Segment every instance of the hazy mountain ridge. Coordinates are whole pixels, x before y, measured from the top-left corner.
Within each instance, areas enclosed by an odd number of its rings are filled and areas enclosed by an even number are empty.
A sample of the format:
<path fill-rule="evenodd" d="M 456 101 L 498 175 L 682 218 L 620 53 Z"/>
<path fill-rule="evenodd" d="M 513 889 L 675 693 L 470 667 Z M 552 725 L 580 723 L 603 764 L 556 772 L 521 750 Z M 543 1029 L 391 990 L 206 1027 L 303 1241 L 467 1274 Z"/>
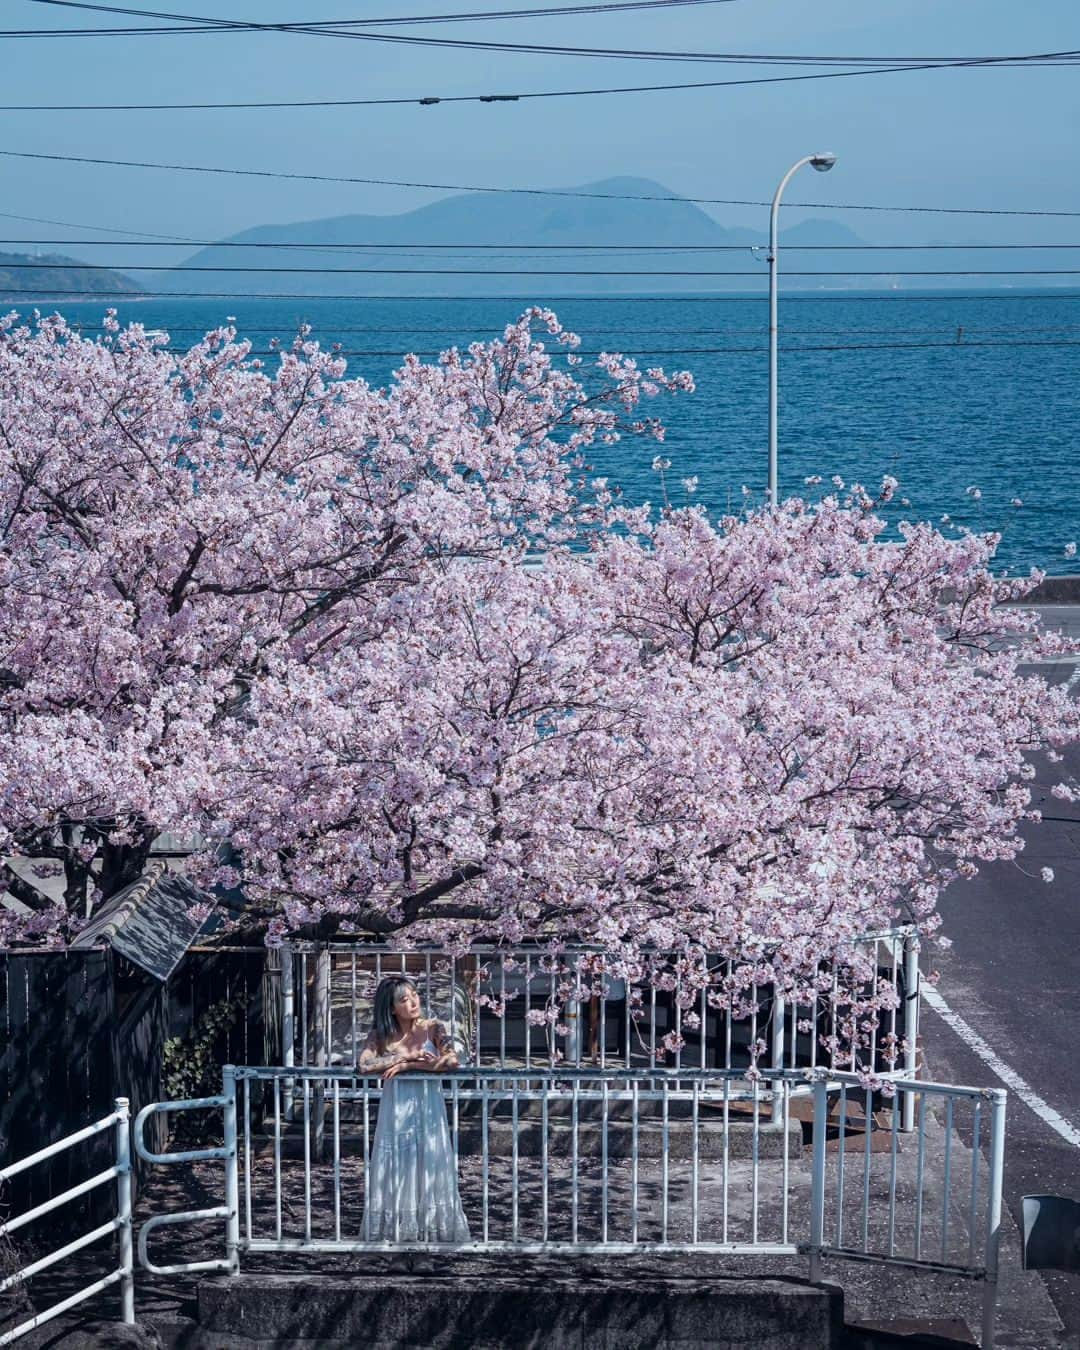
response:
<path fill-rule="evenodd" d="M 722 226 L 693 202 L 619 199 L 674 197 L 663 185 L 647 179 L 621 177 L 566 190 L 597 195 L 558 198 L 479 192 L 459 194 L 395 216 L 349 215 L 255 227 L 232 236 L 223 243 L 258 245 L 252 248 L 209 246 L 154 280 L 162 289 L 193 291 L 235 290 L 238 294 L 300 292 L 324 295 L 487 295 L 531 293 L 601 293 L 760 290 L 767 275 L 764 251 L 766 232 Z M 822 217 L 803 221 L 782 233 L 782 241 L 792 244 L 857 244 L 863 242 L 848 226 Z M 574 250 L 570 245 L 730 246 L 739 252 L 673 254 L 653 253 L 599 254 Z M 408 245 L 501 245 L 506 256 L 479 256 L 462 247 L 441 253 L 429 248 L 405 257 Z M 297 243 L 368 246 L 354 252 L 340 246 L 320 255 L 315 249 L 275 249 L 266 245 Z M 790 286 L 844 286 L 844 278 L 792 278 Z M 217 272 L 218 267 L 317 269 L 291 272 Z M 644 276 L 639 273 L 662 272 L 727 272 L 729 276 Z M 630 276 L 546 275 L 561 266 L 570 273 L 639 272 Z M 811 256 L 810 268 L 826 269 L 825 255 Z M 514 253 L 514 245 L 545 245 L 543 250 Z M 788 259 L 786 269 L 808 270 L 807 264 Z M 324 272 L 321 267 L 365 270 Z M 381 252 L 379 245 L 395 245 L 395 252 Z"/>
<path fill-rule="evenodd" d="M 32 255 L 21 253 L 0 253 L 0 301 L 13 303 L 26 299 L 47 299 L 51 297 L 63 297 L 66 292 L 76 291 L 97 294 L 117 292 L 136 295 L 143 289 L 141 285 L 122 273 L 103 267 L 88 270 L 74 259 L 61 254 Z"/>
<path fill-rule="evenodd" d="M 465 192 L 394 216 L 354 214 L 254 227 L 197 252 L 178 265 L 147 280 L 147 288 L 198 293 L 412 296 L 468 296 L 592 294 L 764 291 L 766 231 L 723 226 L 697 206 L 649 179 L 618 177 L 564 190 L 593 197 Z M 983 271 L 999 265 L 1003 255 L 976 249 L 933 253 L 875 248 L 844 223 L 818 216 L 781 231 L 782 245 L 818 246 L 823 251 L 789 252 L 781 259 L 785 290 L 938 289 L 955 285 L 971 287 L 1031 285 L 1023 276 L 964 277 L 940 274 Z M 588 245 L 723 246 L 737 251 L 711 253 L 589 252 Z M 1016 251 L 1009 264 L 1020 269 L 1045 266 L 1045 257 Z M 314 248 L 272 248 L 272 244 L 313 244 Z M 467 245 L 501 246 L 480 253 Z M 824 246 L 842 246 L 849 250 L 830 253 Z"/>

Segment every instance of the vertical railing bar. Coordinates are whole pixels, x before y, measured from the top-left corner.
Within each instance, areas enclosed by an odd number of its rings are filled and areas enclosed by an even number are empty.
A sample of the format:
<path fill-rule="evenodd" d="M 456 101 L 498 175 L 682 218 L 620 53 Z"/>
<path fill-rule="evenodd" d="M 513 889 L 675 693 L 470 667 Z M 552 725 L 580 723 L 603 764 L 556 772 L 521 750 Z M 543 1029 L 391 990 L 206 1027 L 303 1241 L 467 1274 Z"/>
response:
<path fill-rule="evenodd" d="M 920 1093 L 918 1133 L 916 1220 L 915 1243 L 915 1260 L 921 1259 L 924 1182 L 925 1156 L 925 1129 L 927 1097 L 925 1090 Z"/>
<path fill-rule="evenodd" d="M 845 1171 L 847 1122 L 847 1083 L 841 1085 L 839 1108 L 838 1155 L 837 1203 L 836 1245 L 839 1249 L 843 1247 L 844 1205 Z"/>
<path fill-rule="evenodd" d="M 759 1056 L 758 1053 L 757 1018 L 758 1009 L 757 1004 L 757 985 L 755 981 L 751 986 L 751 996 L 752 1002 L 750 1022 L 750 1065 L 756 1069 Z"/>
<path fill-rule="evenodd" d="M 479 1067 L 481 1063 L 480 1032 L 481 1008 L 480 998 L 481 978 L 480 980 L 481 962 L 480 954 L 476 952 L 475 957 L 474 984 L 474 1020 L 475 1044 L 474 1063 Z"/>
<path fill-rule="evenodd" d="M 303 1067 L 308 1067 L 308 1001 L 307 996 L 308 974 L 308 952 L 301 952 L 301 959 L 301 1062 Z"/>
<path fill-rule="evenodd" d="M 457 1174 L 460 1154 L 460 1087 L 459 1082 L 455 1077 L 452 1081 L 452 1142 L 455 1170 L 455 1175 Z"/>
<path fill-rule="evenodd" d="M 601 1069 L 606 1067 L 606 1034 L 607 974 L 605 969 L 600 972 L 601 988 L 599 1014 L 599 1061 Z"/>
<path fill-rule="evenodd" d="M 942 1212 L 941 1261 L 945 1264 L 947 1257 L 947 1246 L 952 1170 L 952 1140 L 954 1117 L 954 1099 L 950 1095 L 946 1100 L 946 1135 L 945 1140 L 942 1191 Z"/>
<path fill-rule="evenodd" d="M 518 1145 L 518 1130 L 519 1108 L 518 1104 L 519 1080 L 514 1079 L 512 1093 L 512 1239 L 517 1243 L 519 1236 L 519 1168 Z"/>
<path fill-rule="evenodd" d="M 602 1084 L 602 1152 L 601 1161 L 602 1177 L 601 1188 L 602 1234 L 601 1241 L 606 1244 L 608 1240 L 608 1212 L 609 1190 L 608 1154 L 609 1103 L 609 1088 L 606 1078 Z"/>
<path fill-rule="evenodd" d="M 351 1061 L 354 1070 L 358 1065 L 357 1022 L 357 955 L 354 950 L 350 955 L 350 1004 L 351 1008 L 350 1021 Z"/>
<path fill-rule="evenodd" d="M 752 1204 L 751 1225 L 752 1231 L 751 1242 L 756 1245 L 758 1240 L 759 1182 L 760 1184 L 759 1168 L 760 1118 L 759 1080 L 755 1077 L 752 1084 L 753 1115 L 752 1134 Z"/>
<path fill-rule="evenodd" d="M 669 1081 L 666 1077 L 661 1081 L 662 1093 L 662 1232 L 662 1240 L 666 1245 L 668 1238 L 669 1208 Z"/>
<path fill-rule="evenodd" d="M 1007 1094 L 1002 1088 L 990 1092 L 990 1108 L 991 1112 L 988 1169 L 988 1185 L 984 1256 L 985 1272 L 983 1285 L 981 1346 L 986 1350 L 993 1350 L 995 1343 L 995 1319 L 998 1289 L 1000 1236 L 1004 1161 L 1004 1136 Z"/>
<path fill-rule="evenodd" d="M 889 1071 L 895 1071 L 896 1067 L 897 1023 L 897 1016 L 899 996 L 899 969 L 900 961 L 898 937 L 894 933 L 890 944 L 892 963 L 891 973 L 892 1005 L 890 1012 L 889 1037 L 890 1052 L 892 1059 L 889 1065 Z"/>
<path fill-rule="evenodd" d="M 506 987 L 505 954 L 499 952 L 500 974 L 500 1007 L 501 1011 L 500 1018 L 500 1067 L 506 1067 Z"/>
<path fill-rule="evenodd" d="M 838 1028 L 838 1004 L 839 976 L 837 963 L 834 959 L 832 966 L 832 978 L 830 1002 L 831 1010 L 830 1017 L 829 1068 L 836 1069 L 836 1051 Z M 841 1152 L 843 1148 L 843 1131 L 841 1131 Z"/>
<path fill-rule="evenodd" d="M 707 1000 L 708 978 L 708 958 L 706 954 L 704 972 L 704 982 L 702 986 L 700 1001 L 700 1068 L 704 1070 L 707 1066 L 708 1005 Z"/>
<path fill-rule="evenodd" d="M 783 1147 L 782 1180 L 783 1188 L 782 1211 L 782 1236 L 781 1240 L 785 1245 L 788 1241 L 789 1221 L 790 1150 L 790 1101 L 791 1085 L 789 1080 L 785 1079 L 780 1084 L 783 1102 L 782 1126 L 783 1130 Z M 797 1007 L 794 1014 L 797 1022 Z"/>
<path fill-rule="evenodd" d="M 969 1264 L 974 1265 L 975 1259 L 977 1220 L 978 1190 L 982 1101 L 977 1099 L 974 1108 L 972 1131 L 972 1151 L 970 1193 L 969 1250 Z"/>
<path fill-rule="evenodd" d="M 525 985 L 524 998 L 525 1020 L 525 1068 L 531 1067 L 531 1024 L 529 1020 L 529 1013 L 531 1009 L 531 956 L 526 953 L 525 962 Z"/>
<path fill-rule="evenodd" d="M 675 1002 L 675 1035 L 676 1041 L 675 1064 L 676 1070 L 682 1067 L 682 973 L 679 968 L 676 979 Z M 681 1090 L 681 1084 L 677 1084 L 677 1090 Z"/>
<path fill-rule="evenodd" d="M 920 943 L 916 930 L 904 939 L 904 988 L 905 1016 L 904 1020 L 905 1048 L 904 1063 L 905 1077 L 914 1080 L 917 1072 L 918 1037 L 921 996 L 919 962 Z M 914 1127 L 914 1096 L 905 1100 L 907 1110 L 902 1125 L 904 1132 L 910 1132 Z"/>
<path fill-rule="evenodd" d="M 699 1108 L 700 1082 L 696 1078 L 693 1084 L 692 1125 L 692 1244 L 696 1245 L 699 1240 Z"/>
<path fill-rule="evenodd" d="M 650 987 L 650 1068 L 656 1068 L 656 1055 L 657 1037 L 656 1018 L 657 1010 L 656 987 L 654 983 Z"/>
<path fill-rule="evenodd" d="M 898 1129 L 901 1112 L 901 1100 L 903 1089 L 898 1088 L 895 1092 L 893 1099 L 890 1147 L 889 1211 L 888 1228 L 888 1254 L 891 1258 L 895 1253 L 895 1233 L 897 1168 L 898 1156 Z"/>
<path fill-rule="evenodd" d="M 424 970 L 425 978 L 425 1005 L 429 1011 L 429 1015 L 433 1015 L 433 1003 L 432 966 L 432 956 L 430 951 L 426 951 L 424 956 L 425 966 Z M 434 1009 L 434 1015 L 437 1015 L 438 1010 Z"/>
<path fill-rule="evenodd" d="M 457 988 L 456 973 L 456 957 L 451 955 L 447 958 L 448 964 L 449 984 L 450 1020 L 450 1036 L 452 1045 L 456 1045 L 457 1002 L 456 997 Z"/>
<path fill-rule="evenodd" d="M 246 1076 L 244 1082 L 244 1180 L 245 1224 L 246 1242 L 250 1244 L 252 1237 L 252 1161 L 250 1081 Z"/>
<path fill-rule="evenodd" d="M 864 1104 L 864 1149 L 863 1194 L 862 1247 L 864 1252 L 869 1250 L 870 1177 L 873 1118 L 872 1090 L 867 1086 Z"/>
<path fill-rule="evenodd" d="M 628 971 L 623 979 L 624 993 L 624 1067 L 628 1069 L 631 1067 L 631 1047 L 632 1029 L 631 1006 L 631 983 Z"/>
<path fill-rule="evenodd" d="M 821 1263 L 824 1238 L 826 1153 L 826 1138 L 828 1118 L 827 1082 L 824 1077 L 816 1079 L 813 1085 L 813 1120 L 810 1213 L 810 1247 L 809 1278 L 812 1283 L 818 1283 L 821 1278 Z"/>
<path fill-rule="evenodd" d="M 335 1241 L 341 1242 L 341 1140 L 340 1117 L 340 1082 L 336 1077 L 333 1081 L 333 1151 L 334 1223 Z"/>
<path fill-rule="evenodd" d="M 311 1242 L 311 1123 L 310 1100 L 310 1080 L 305 1076 L 303 1086 L 304 1170 L 304 1211 L 305 1215 L 304 1226 L 305 1242 Z"/>
<path fill-rule="evenodd" d="M 542 1241 L 547 1244 L 549 1233 L 549 1172 L 548 1139 L 549 1094 L 550 1080 L 544 1080 L 541 1085 L 541 1159 L 542 1181 Z"/>
<path fill-rule="evenodd" d="M 733 971 L 733 962 L 729 959 L 726 964 L 726 979 L 728 986 L 728 1003 L 725 1033 L 725 1045 L 724 1068 L 730 1071 L 733 1067 L 733 1033 L 734 1011 L 734 993 L 731 982 Z"/>
<path fill-rule="evenodd" d="M 722 1175 L 722 1241 L 726 1243 L 728 1239 L 729 1217 L 730 1112 L 730 1079 L 725 1076 L 724 1081 L 723 1112 Z M 728 1023 L 729 1031 L 731 1023 L 729 1016 Z"/>
<path fill-rule="evenodd" d="M 281 1125 L 281 1082 L 276 1076 L 273 1081 L 274 1143 L 275 1220 L 275 1238 L 279 1243 L 282 1239 L 282 1190 Z"/>
<path fill-rule="evenodd" d="M 582 1053 L 584 1045 L 584 1023 L 582 993 L 581 960 L 579 955 L 575 960 L 574 1020 L 572 1025 L 573 1035 L 573 1063 L 579 1068 L 582 1064 Z"/>
<path fill-rule="evenodd" d="M 485 1244 L 489 1241 L 489 1092 L 487 1080 L 483 1080 L 481 1084 L 482 1128 L 481 1134 L 482 1150 L 482 1216 L 483 1240 Z"/>
<path fill-rule="evenodd" d="M 579 1114 L 579 1095 L 580 1081 L 575 1078 L 572 1089 L 571 1120 L 571 1183 L 572 1187 L 571 1204 L 571 1221 L 572 1241 L 575 1245 L 578 1240 L 579 1190 L 579 1141 L 578 1136 Z"/>
<path fill-rule="evenodd" d="M 370 1080 L 365 1080 L 363 1090 L 363 1163 L 365 1183 L 365 1193 L 368 1194 L 368 1181 L 370 1169 L 370 1109 L 371 1087 Z M 365 1205 L 365 1222 L 369 1222 L 366 1210 Z"/>
<path fill-rule="evenodd" d="M 114 1141 L 116 1174 L 116 1200 L 118 1231 L 121 1317 L 124 1324 L 132 1325 L 135 1321 L 131 1143 L 131 1130 L 129 1098 L 117 1097 L 114 1103 L 116 1116 Z"/>
<path fill-rule="evenodd" d="M 638 1203 L 639 1171 L 639 1084 L 636 1078 L 632 1085 L 631 1157 L 632 1189 L 632 1219 L 631 1240 L 635 1245 L 638 1241 L 639 1215 Z"/>

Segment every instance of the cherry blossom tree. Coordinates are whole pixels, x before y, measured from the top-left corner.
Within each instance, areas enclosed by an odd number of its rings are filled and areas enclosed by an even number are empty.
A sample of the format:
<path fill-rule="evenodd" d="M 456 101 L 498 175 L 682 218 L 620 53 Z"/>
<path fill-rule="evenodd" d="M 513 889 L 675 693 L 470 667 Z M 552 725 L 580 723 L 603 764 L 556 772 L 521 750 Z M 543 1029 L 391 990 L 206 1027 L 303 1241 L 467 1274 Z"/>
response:
<path fill-rule="evenodd" d="M 603 359 L 601 385 L 589 394 L 544 348 L 571 353 L 578 341 L 547 311 L 531 310 L 496 341 L 449 353 L 435 366 L 407 357 L 388 391 L 345 377 L 345 361 L 301 335 L 268 372 L 230 327 L 216 330 L 185 354 L 169 351 L 165 339 L 108 317 L 101 340 L 84 340 L 57 316 L 22 325 L 14 313 L 0 324 L 0 778 L 0 854 L 31 857 L 64 873 L 64 903 L 57 907 L 8 869 L 9 889 L 33 911 L 28 933 L 60 933 L 141 872 L 151 842 L 164 826 L 182 831 L 212 828 L 220 807 L 220 756 L 246 743 L 254 682 L 290 684 L 389 634 L 394 616 L 426 602 L 430 584 L 456 559 L 509 561 L 532 549 L 557 550 L 600 519 L 579 497 L 581 456 L 595 439 L 663 432 L 636 409 L 643 396 L 690 385 L 689 377 L 642 371 L 618 356 Z"/>
<path fill-rule="evenodd" d="M 1034 582 L 993 577 L 994 535 L 947 538 L 926 524 L 906 524 L 892 543 L 875 508 L 896 490 L 889 478 L 874 499 L 861 488 L 714 520 L 701 508 L 630 509 L 584 466 L 590 444 L 628 433 L 663 436 L 640 400 L 692 382 L 604 356 L 595 391 L 579 383 L 573 338 L 549 312 L 532 310 L 495 340 L 427 366 L 409 357 L 385 392 L 346 377 L 344 361 L 301 336 L 269 375 L 227 328 L 178 356 L 135 327 L 89 343 L 56 319 L 7 328 L 0 350 L 1 615 L 3 851 L 53 859 L 66 870 L 66 910 L 38 910 L 27 926 L 62 935 L 85 909 L 87 889 L 105 896 L 138 871 L 159 828 L 199 829 L 212 843 L 200 864 L 205 881 L 239 886 L 272 942 L 311 924 L 411 941 L 587 942 L 606 951 L 604 974 L 671 981 L 650 953 L 676 952 L 689 1019 L 701 988 L 725 999 L 772 982 L 799 1003 L 814 1000 L 830 961 L 847 973 L 849 1021 L 886 1001 L 856 944 L 861 934 L 909 917 L 932 933 L 941 888 L 987 861 L 1016 856 L 1030 808 L 1031 755 L 1077 739 L 1080 723 L 1066 692 L 1021 669 L 1061 648 L 1019 601 Z M 730 955 L 735 971 L 717 990 L 703 953 Z"/>

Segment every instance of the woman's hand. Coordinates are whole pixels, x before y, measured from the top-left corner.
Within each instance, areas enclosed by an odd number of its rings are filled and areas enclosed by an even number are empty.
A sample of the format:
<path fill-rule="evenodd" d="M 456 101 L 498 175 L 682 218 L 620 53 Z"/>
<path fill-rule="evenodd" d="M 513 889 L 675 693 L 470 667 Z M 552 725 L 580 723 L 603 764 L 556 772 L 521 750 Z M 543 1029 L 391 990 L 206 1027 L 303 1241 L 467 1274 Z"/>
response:
<path fill-rule="evenodd" d="M 387 1081 L 412 1068 L 427 1069 L 436 1062 L 435 1057 L 428 1052 L 422 1050 L 408 1051 L 385 1071 L 382 1076 L 383 1081 Z"/>

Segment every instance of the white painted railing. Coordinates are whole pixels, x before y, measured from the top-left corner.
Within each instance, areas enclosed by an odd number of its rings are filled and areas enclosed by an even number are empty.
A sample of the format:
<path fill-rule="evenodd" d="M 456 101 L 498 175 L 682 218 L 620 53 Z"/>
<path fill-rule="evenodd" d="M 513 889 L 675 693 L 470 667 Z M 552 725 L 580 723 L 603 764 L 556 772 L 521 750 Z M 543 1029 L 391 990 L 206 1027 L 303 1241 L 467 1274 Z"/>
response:
<path fill-rule="evenodd" d="M 623 980 L 598 977 L 599 993 L 589 993 L 588 964 L 603 964 L 603 953 L 594 948 L 570 947 L 553 957 L 539 949 L 474 945 L 467 955 L 454 958 L 437 949 L 396 950 L 377 944 L 295 942 L 281 948 L 282 1059 L 285 1066 L 355 1066 L 370 1024 L 374 986 L 385 976 L 401 972 L 415 981 L 427 1011 L 445 1021 L 461 1057 L 476 1065 L 525 1068 L 560 1065 L 637 1068 L 747 1068 L 752 1060 L 772 1068 L 852 1070 L 871 1064 L 878 1078 L 915 1078 L 919 1004 L 918 931 L 906 925 L 866 936 L 857 943 L 879 981 L 892 988 L 893 1006 L 882 1013 L 857 1066 L 854 1049 L 841 1057 L 825 1047 L 837 1034 L 837 1007 L 827 991 L 811 1006 L 787 1002 L 766 985 L 749 989 L 750 1011 L 742 1016 L 735 994 L 717 1000 L 716 990 L 702 990 L 684 1012 L 681 974 L 673 959 L 672 988 L 664 993 L 643 984 L 635 1008 Z M 557 1025 L 532 1023 L 527 1014 L 547 1008 L 556 982 L 570 980 L 578 992 L 561 1010 Z M 711 955 L 707 963 L 718 988 L 733 974 L 734 961 Z M 674 1054 L 665 1053 L 662 1042 L 670 1031 L 684 1043 Z M 752 1056 L 750 1047 L 767 1042 L 765 1057 Z M 660 964 L 677 954 L 658 952 L 652 956 Z M 914 1128 L 910 1113 L 902 1128 Z"/>
<path fill-rule="evenodd" d="M 0 1346 L 7 1346 L 33 1330 L 115 1284 L 120 1284 L 122 1322 L 134 1323 L 134 1308 L 130 1142 L 128 1099 L 117 1098 L 112 1114 L 0 1170 L 0 1185 L 30 1168 L 109 1130 L 114 1133 L 116 1163 L 50 1199 L 0 1224 L 0 1239 L 4 1239 L 28 1225 L 102 1185 L 116 1181 L 117 1212 L 114 1218 L 0 1279 L 0 1295 L 85 1248 L 116 1232 L 118 1239 L 118 1263 L 106 1275 L 0 1333 Z"/>
<path fill-rule="evenodd" d="M 737 1070 L 655 1067 L 463 1068 L 440 1076 L 459 1187 L 471 1234 L 468 1243 L 371 1242 L 363 1236 L 364 1192 L 382 1090 L 380 1081 L 344 1068 L 226 1067 L 223 1096 L 179 1107 L 222 1106 L 225 1144 L 217 1149 L 158 1156 L 144 1149 L 138 1128 L 135 1145 L 144 1158 L 178 1162 L 217 1157 L 225 1162 L 223 1205 L 212 1210 L 156 1216 L 144 1225 L 139 1244 L 140 1262 L 151 1271 L 238 1270 L 244 1253 L 356 1253 L 395 1250 L 583 1254 L 653 1251 L 809 1258 L 811 1279 L 820 1279 L 824 1261 L 843 1259 L 913 1267 L 983 1283 L 983 1347 L 993 1346 L 1004 1139 L 1005 1092 L 903 1080 L 870 1088 L 855 1074 L 770 1068 L 756 1081 Z M 159 1267 L 150 1263 L 145 1240 L 156 1227 L 201 1218 L 225 1219 L 225 1259 Z M 913 1138 L 900 1139 L 909 1102 L 917 1121 Z M 158 1110 L 176 1110 L 176 1103 L 159 1103 L 142 1111 L 139 1123 Z"/>

